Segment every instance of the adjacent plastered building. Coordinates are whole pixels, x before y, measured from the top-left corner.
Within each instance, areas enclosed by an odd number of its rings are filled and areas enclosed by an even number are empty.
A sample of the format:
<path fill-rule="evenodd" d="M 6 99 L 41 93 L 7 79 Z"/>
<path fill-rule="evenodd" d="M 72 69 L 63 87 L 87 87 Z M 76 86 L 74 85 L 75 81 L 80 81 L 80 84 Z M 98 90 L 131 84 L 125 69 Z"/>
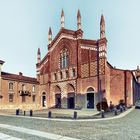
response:
<path fill-rule="evenodd" d="M 39 83 L 36 78 L 29 77 L 25 76 L 20 72 L 19 74 L 15 74 L 4 72 L 1 69 L 1 68 L 4 63 L 4 61 L 0 60 L 0 109 L 22 109 L 26 110 L 33 109 L 37 109 L 41 108 L 40 103 L 41 102 L 39 96 Z"/>

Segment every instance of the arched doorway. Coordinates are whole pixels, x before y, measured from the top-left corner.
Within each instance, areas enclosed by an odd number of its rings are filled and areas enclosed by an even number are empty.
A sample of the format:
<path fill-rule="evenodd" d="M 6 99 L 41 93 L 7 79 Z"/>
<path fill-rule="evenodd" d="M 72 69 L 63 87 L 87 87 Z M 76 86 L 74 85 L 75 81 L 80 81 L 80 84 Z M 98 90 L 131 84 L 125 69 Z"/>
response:
<path fill-rule="evenodd" d="M 67 93 L 68 91 L 67 100 L 67 108 L 72 109 L 76 108 L 75 107 L 75 90 L 73 85 L 69 84 L 67 86 Z"/>
<path fill-rule="evenodd" d="M 87 108 L 90 109 L 94 109 L 94 89 L 91 87 L 87 89 Z"/>
<path fill-rule="evenodd" d="M 55 89 L 55 108 L 61 108 L 61 90 L 59 86 L 56 86 Z"/>
<path fill-rule="evenodd" d="M 47 106 L 46 99 L 46 93 L 44 91 L 42 94 L 42 107 L 46 107 Z"/>

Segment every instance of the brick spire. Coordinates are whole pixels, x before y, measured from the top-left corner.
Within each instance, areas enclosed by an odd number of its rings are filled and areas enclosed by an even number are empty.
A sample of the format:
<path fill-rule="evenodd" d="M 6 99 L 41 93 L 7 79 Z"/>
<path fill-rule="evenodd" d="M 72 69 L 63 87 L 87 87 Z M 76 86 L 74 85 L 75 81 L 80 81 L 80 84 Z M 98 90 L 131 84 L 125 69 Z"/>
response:
<path fill-rule="evenodd" d="M 65 21 L 64 12 L 62 8 L 61 17 L 61 28 L 64 28 L 65 26 Z"/>
<path fill-rule="evenodd" d="M 40 55 L 40 48 L 38 48 L 38 50 L 37 54 Z"/>
<path fill-rule="evenodd" d="M 77 17 L 77 30 L 81 29 L 81 17 L 80 10 L 78 8 Z"/>
<path fill-rule="evenodd" d="M 138 64 L 137 67 L 137 71 L 139 71 L 140 69 Z"/>
<path fill-rule="evenodd" d="M 40 63 L 41 59 L 41 55 L 40 48 L 38 48 L 37 57 L 37 63 Z"/>
<path fill-rule="evenodd" d="M 101 15 L 100 26 L 100 38 L 105 38 L 105 22 L 103 14 Z"/>
<path fill-rule="evenodd" d="M 50 45 L 52 41 L 52 31 L 50 26 L 48 34 L 48 39 Z"/>

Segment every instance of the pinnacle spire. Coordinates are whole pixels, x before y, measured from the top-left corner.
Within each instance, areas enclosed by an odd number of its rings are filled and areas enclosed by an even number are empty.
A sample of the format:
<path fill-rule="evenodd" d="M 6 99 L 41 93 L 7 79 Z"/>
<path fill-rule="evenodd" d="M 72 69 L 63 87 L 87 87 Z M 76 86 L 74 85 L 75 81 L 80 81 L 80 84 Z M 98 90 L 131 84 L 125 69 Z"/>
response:
<path fill-rule="evenodd" d="M 81 14 L 79 9 L 78 8 L 77 17 L 77 18 L 80 17 L 81 19 Z"/>
<path fill-rule="evenodd" d="M 40 55 L 40 48 L 38 48 L 38 50 L 37 54 Z"/>
<path fill-rule="evenodd" d="M 49 29 L 49 35 L 52 35 L 51 26 Z"/>
<path fill-rule="evenodd" d="M 65 21 L 64 12 L 62 8 L 61 17 L 61 28 L 64 28 L 65 24 Z"/>
<path fill-rule="evenodd" d="M 100 38 L 105 38 L 105 22 L 103 14 L 101 15 L 100 26 Z"/>
<path fill-rule="evenodd" d="M 62 18 L 64 16 L 64 12 L 62 8 L 61 15 Z"/>
<path fill-rule="evenodd" d="M 140 69 L 138 64 L 137 67 L 137 71 L 139 71 Z"/>
<path fill-rule="evenodd" d="M 103 14 L 102 13 L 101 18 L 100 24 L 105 24 L 105 22 Z"/>
<path fill-rule="evenodd" d="M 50 45 L 52 41 L 52 31 L 50 26 L 48 34 L 48 39 Z"/>
<path fill-rule="evenodd" d="M 77 17 L 77 30 L 81 29 L 81 17 L 80 10 L 78 8 Z"/>
<path fill-rule="evenodd" d="M 37 63 L 40 63 L 41 59 L 41 55 L 40 48 L 38 48 L 37 55 Z"/>

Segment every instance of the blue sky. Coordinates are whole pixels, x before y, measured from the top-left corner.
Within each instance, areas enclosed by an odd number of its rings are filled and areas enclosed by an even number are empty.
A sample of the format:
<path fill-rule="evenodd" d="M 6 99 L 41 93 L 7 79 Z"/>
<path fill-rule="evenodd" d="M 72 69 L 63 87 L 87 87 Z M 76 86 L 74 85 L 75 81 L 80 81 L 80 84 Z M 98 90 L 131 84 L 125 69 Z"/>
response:
<path fill-rule="evenodd" d="M 100 17 L 102 13 L 105 17 L 106 27 L 106 35 L 108 42 L 108 53 L 107 57 L 109 62 L 114 66 L 118 68 L 129 69 L 135 69 L 137 65 L 140 65 L 140 61 L 139 57 L 140 47 L 139 43 L 140 39 L 140 0 L 104 0 L 106 1 L 100 0 L 0 0 L 0 59 L 6 62 L 3 67 L 3 71 L 14 73 L 19 73 L 17 72 L 22 71 L 24 75 L 32 76 L 36 76 L 36 69 L 35 65 L 37 60 L 37 50 L 40 46 L 42 58 L 47 52 L 48 37 L 48 30 L 51 25 L 54 38 L 57 33 L 60 29 L 60 16 L 62 8 L 64 9 L 65 17 L 65 28 L 76 30 L 76 24 L 77 10 L 80 9 L 82 17 L 82 28 L 84 32 L 84 38 L 91 39 L 98 39 L 100 31 L 99 29 Z"/>

